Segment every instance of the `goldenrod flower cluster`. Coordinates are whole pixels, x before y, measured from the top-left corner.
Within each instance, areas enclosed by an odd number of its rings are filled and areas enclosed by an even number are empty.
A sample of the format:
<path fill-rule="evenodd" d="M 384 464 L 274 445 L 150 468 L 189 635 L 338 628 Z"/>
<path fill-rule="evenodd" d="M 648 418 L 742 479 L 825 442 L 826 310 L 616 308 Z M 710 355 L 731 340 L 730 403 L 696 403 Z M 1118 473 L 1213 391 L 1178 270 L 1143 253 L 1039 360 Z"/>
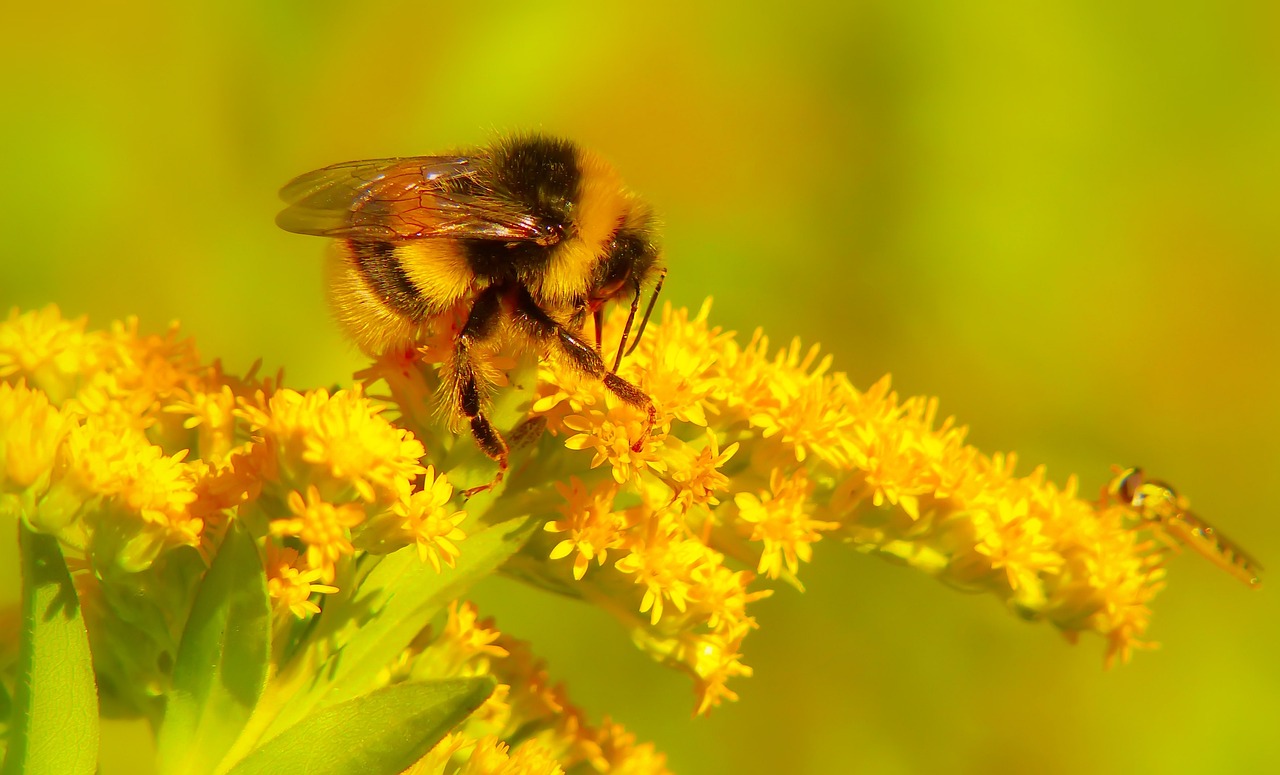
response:
<path fill-rule="evenodd" d="M 497 689 L 461 728 L 457 729 L 406 772 L 415 775 L 435 775 L 445 773 L 558 773 L 574 767 L 585 767 L 587 771 L 625 773 L 666 773 L 664 757 L 649 744 L 637 744 L 633 735 L 606 719 L 599 728 L 592 728 L 580 712 L 571 705 L 562 688 L 551 684 L 545 665 L 533 655 L 528 645 L 497 632 L 490 621 L 481 621 L 473 603 L 451 603 L 442 632 L 420 640 L 407 649 L 387 673 L 395 680 L 418 674 L 437 676 L 493 675 L 499 682 Z M 453 765 L 461 759 L 467 763 L 456 770 Z M 504 740 L 519 740 L 509 746 Z"/>
<path fill-rule="evenodd" d="M 751 672 L 739 655 L 743 638 L 757 626 L 747 606 L 768 594 L 777 579 L 798 586 L 801 568 L 824 536 L 914 567 L 958 587 L 993 593 L 1023 618 L 1050 621 L 1073 640 L 1081 631 L 1095 631 L 1108 639 L 1108 658 L 1128 656 L 1148 624 L 1148 602 L 1161 586 L 1160 554 L 1126 525 L 1127 512 L 1077 498 L 1075 478 L 1059 489 L 1038 469 L 1017 477 L 1014 455 L 986 456 L 964 442 L 965 429 L 936 418 L 936 399 L 897 397 L 887 377 L 863 392 L 831 367 L 831 358 L 795 342 L 775 352 L 758 330 L 746 343 L 710 324 L 708 304 L 696 314 L 667 308 L 620 371 L 654 399 L 660 422 L 646 437 L 644 412 L 615 400 L 597 381 L 582 378 L 567 364 L 544 359 L 517 416 L 544 433 L 534 448 L 512 459 L 516 474 L 499 497 L 500 508 L 541 514 L 545 531 L 508 563 L 508 569 L 608 609 L 653 658 L 688 671 L 696 681 L 699 713 L 737 695 L 726 684 Z M 365 378 L 382 377 L 399 407 L 418 407 L 437 387 L 430 368 L 388 356 L 365 372 Z M 433 433 L 412 409 L 402 419 L 421 436 Z M 618 334 L 622 316 L 615 315 L 603 339 Z"/>
<path fill-rule="evenodd" d="M 75 575 L 104 706 L 113 712 L 149 716 L 161 726 L 161 759 L 165 761 L 164 699 L 172 694 L 194 619 L 203 576 L 213 576 L 234 524 L 254 538 L 265 603 L 270 603 L 270 676 L 225 765 L 271 736 L 291 708 L 327 704 L 299 689 L 317 667 L 365 646 L 349 630 L 377 596 L 407 598 L 415 581 L 381 586 L 369 580 L 376 560 L 404 548 L 413 563 L 446 580 L 467 541 L 466 512 L 446 475 L 438 472 L 413 434 L 387 419 L 387 403 L 371 399 L 358 384 L 349 390 L 300 392 L 280 387 L 278 378 L 228 376 L 218 363 L 203 364 L 192 344 L 172 329 L 162 336 L 141 335 L 134 319 L 99 332 L 49 309 L 10 316 L 0 324 L 0 516 L 57 538 Z M 501 680 L 472 720 L 451 730 L 416 767 L 417 772 L 548 772 L 586 762 L 600 771 L 665 772 L 661 757 L 611 723 L 592 728 L 547 677 L 525 646 L 477 623 L 473 607 L 424 593 L 413 613 L 385 618 L 413 631 L 367 649 L 387 656 L 347 693 L 418 680 L 487 676 Z M 429 626 L 430 611 L 448 605 L 446 625 L 438 631 Z M 524 741 L 509 751 L 503 742 L 519 732 Z M 14 640 L 19 627 L 4 630 Z"/>
<path fill-rule="evenodd" d="M 745 342 L 709 323 L 707 305 L 696 313 L 667 308 L 620 370 L 654 400 L 658 424 L 553 358 L 496 351 L 486 365 L 497 378 L 492 417 L 512 446 L 511 469 L 501 483 L 466 500 L 461 490 L 492 481 L 496 467 L 439 407 L 440 372 L 452 333 L 375 360 L 348 390 L 296 392 L 273 377 L 229 375 L 177 334 L 143 335 L 134 319 L 98 332 L 53 310 L 11 315 L 0 327 L 0 514 L 57 539 L 75 574 L 104 704 L 158 720 L 162 759 L 183 756 L 185 727 L 162 717 L 185 712 L 181 703 L 163 702 L 184 679 L 183 662 L 206 615 L 262 620 L 265 635 L 243 647 L 263 661 L 219 759 L 226 765 L 257 754 L 324 709 L 424 682 L 486 679 L 479 706 L 459 716 L 415 756 L 412 772 L 552 772 L 584 765 L 596 771 L 663 772 L 663 758 L 608 721 L 593 729 L 548 680 L 526 646 L 503 637 L 461 598 L 476 578 L 498 571 L 583 599 L 613 614 L 645 653 L 694 677 L 698 714 L 737 696 L 729 682 L 752 672 L 740 656 L 743 639 L 758 625 L 748 610 L 780 581 L 797 586 L 815 543 L 826 538 L 915 568 L 957 587 L 991 593 L 1025 619 L 1049 621 L 1070 638 L 1089 630 L 1106 637 L 1108 657 L 1127 657 L 1147 627 L 1148 603 L 1163 583 L 1159 553 L 1128 524 L 1126 511 L 1077 498 L 1075 479 L 1058 488 L 1038 469 L 1018 477 L 1012 455 L 986 456 L 964 442 L 964 429 L 938 419 L 935 399 L 897 397 L 887 379 L 860 391 L 817 350 L 794 343 L 774 351 L 759 331 Z M 621 316 L 608 322 L 603 340 L 616 342 Z M 226 585 L 230 614 L 210 603 Z"/>

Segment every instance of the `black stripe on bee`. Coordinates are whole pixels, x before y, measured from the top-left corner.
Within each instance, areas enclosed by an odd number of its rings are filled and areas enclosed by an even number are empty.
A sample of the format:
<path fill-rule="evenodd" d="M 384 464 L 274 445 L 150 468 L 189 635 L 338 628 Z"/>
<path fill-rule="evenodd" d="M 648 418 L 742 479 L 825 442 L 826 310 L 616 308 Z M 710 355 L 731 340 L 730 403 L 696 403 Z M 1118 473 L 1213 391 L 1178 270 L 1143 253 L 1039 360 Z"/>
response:
<path fill-rule="evenodd" d="M 415 321 L 424 319 L 431 310 L 427 301 L 409 278 L 396 254 L 396 246 L 392 243 L 374 240 L 353 240 L 349 241 L 353 262 L 363 280 L 374 294 L 390 309 L 405 319 Z"/>

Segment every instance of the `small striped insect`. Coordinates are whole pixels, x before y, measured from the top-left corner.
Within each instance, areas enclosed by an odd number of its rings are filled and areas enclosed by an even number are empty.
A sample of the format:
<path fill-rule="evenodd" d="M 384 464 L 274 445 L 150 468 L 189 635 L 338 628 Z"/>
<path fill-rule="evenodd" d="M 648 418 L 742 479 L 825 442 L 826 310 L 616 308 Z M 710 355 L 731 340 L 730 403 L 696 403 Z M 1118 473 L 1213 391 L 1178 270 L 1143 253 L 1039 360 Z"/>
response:
<path fill-rule="evenodd" d="M 1117 474 L 1107 488 L 1108 495 L 1134 511 L 1139 518 L 1156 526 L 1165 534 L 1204 557 L 1212 563 L 1253 588 L 1261 587 L 1259 574 L 1263 569 L 1259 563 L 1231 540 L 1191 511 L 1187 500 L 1166 483 L 1147 479 L 1141 469 L 1136 467 L 1122 468 L 1117 466 L 1112 468 Z"/>

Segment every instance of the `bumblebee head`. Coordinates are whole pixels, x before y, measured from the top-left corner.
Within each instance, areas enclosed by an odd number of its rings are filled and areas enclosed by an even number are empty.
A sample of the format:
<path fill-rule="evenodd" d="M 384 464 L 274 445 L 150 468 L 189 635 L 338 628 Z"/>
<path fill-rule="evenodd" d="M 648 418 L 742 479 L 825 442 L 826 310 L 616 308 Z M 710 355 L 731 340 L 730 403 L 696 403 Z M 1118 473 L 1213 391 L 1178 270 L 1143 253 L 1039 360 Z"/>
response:
<path fill-rule="evenodd" d="M 666 272 L 662 266 L 660 248 L 655 235 L 653 214 L 645 204 L 634 202 L 624 215 L 621 224 L 614 233 L 600 259 L 593 269 L 587 296 L 587 307 L 595 316 L 597 332 L 600 332 L 604 303 L 631 295 L 631 308 L 612 369 L 616 371 L 623 355 L 643 290 L 652 284 L 653 292 L 632 346 L 638 343 L 654 306 Z"/>
<path fill-rule="evenodd" d="M 593 270 L 588 295 L 588 305 L 593 311 L 605 303 L 630 293 L 637 295 L 654 280 L 659 271 L 660 249 L 655 239 L 651 223 L 653 219 L 647 208 L 639 207 L 626 215 L 624 221 L 607 244 L 605 251 Z"/>

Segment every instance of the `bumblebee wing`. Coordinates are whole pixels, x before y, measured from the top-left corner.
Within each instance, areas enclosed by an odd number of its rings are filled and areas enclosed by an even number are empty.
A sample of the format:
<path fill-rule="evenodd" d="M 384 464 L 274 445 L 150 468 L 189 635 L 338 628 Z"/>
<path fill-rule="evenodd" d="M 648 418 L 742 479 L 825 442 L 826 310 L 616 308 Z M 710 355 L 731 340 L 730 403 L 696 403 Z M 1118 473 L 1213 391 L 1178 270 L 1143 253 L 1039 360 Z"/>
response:
<path fill-rule="evenodd" d="M 301 175 L 284 186 L 279 193 L 288 206 L 277 215 L 276 224 L 290 232 L 327 237 L 387 240 L 441 237 L 519 241 L 546 240 L 553 230 L 525 209 L 489 189 L 478 180 L 478 158 L 471 156 L 427 156 L 364 160 L 336 164 Z"/>

